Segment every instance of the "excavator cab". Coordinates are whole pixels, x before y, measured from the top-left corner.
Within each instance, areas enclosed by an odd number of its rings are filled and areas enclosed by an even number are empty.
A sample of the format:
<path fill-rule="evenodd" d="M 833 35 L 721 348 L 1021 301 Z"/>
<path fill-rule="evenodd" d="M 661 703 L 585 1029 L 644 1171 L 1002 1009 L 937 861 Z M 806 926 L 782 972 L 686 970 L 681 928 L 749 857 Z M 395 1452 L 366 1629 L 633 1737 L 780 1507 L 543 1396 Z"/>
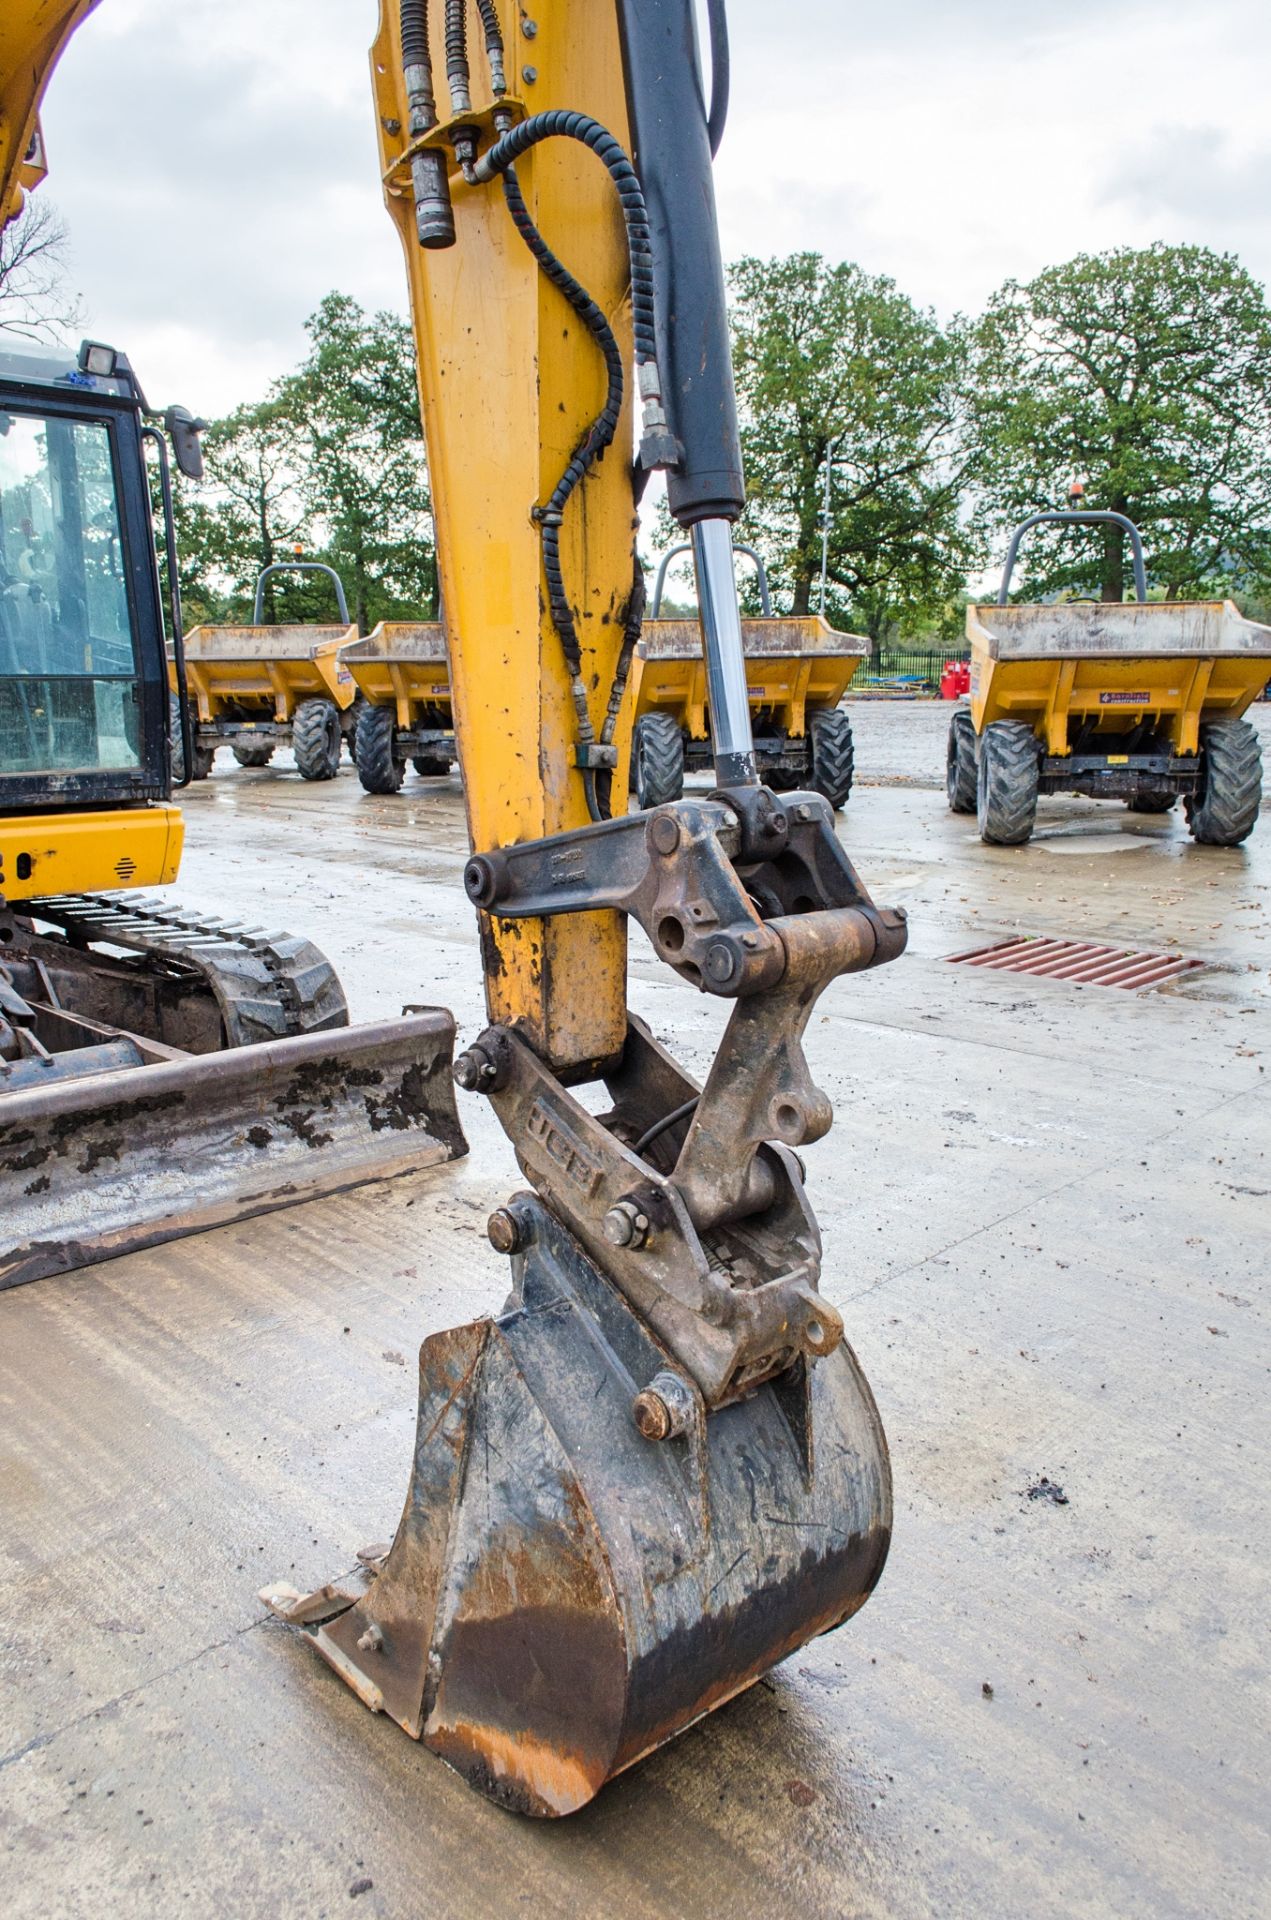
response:
<path fill-rule="evenodd" d="M 87 342 L 73 361 L 50 355 L 0 354 L 0 812 L 43 807 L 55 781 L 61 805 L 120 808 L 169 799 L 167 671 L 145 483 L 142 398 L 125 357 Z M 33 862 L 0 882 L 11 899 L 15 884 L 42 885 Z M 166 879 L 166 836 L 155 840 L 149 880 Z M 89 372 L 93 356 L 111 372 Z"/>
<path fill-rule="evenodd" d="M 171 501 L 169 450 L 123 353 L 86 341 L 77 356 L 0 354 L 0 1288 L 311 1196 L 453 1157 L 465 1150 L 449 1081 L 454 1022 L 439 1009 L 374 1026 L 350 1027 L 344 993 L 330 964 L 309 940 L 170 906 L 143 890 L 175 880 L 183 839 L 182 813 L 172 798 L 170 733 L 179 727 L 188 767 L 190 737 Z M 145 443 L 156 446 L 167 550 L 168 619 L 178 695 L 171 702 Z M 183 409 L 169 409 L 164 421 L 182 471 L 199 474 L 198 422 Z"/>

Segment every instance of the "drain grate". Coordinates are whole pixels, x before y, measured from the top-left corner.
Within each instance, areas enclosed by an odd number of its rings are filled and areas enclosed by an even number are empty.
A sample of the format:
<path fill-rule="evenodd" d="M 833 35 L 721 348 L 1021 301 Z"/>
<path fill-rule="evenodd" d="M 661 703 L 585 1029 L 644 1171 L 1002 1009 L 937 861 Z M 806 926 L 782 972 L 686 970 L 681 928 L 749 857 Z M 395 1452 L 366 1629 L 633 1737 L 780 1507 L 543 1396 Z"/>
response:
<path fill-rule="evenodd" d="M 1204 962 L 1173 953 L 1143 951 L 1079 941 L 1029 936 L 1020 936 L 948 957 L 949 964 L 964 964 L 986 970 L 1065 981 L 1077 985 L 1101 985 L 1133 990 L 1154 988 L 1203 966 Z"/>

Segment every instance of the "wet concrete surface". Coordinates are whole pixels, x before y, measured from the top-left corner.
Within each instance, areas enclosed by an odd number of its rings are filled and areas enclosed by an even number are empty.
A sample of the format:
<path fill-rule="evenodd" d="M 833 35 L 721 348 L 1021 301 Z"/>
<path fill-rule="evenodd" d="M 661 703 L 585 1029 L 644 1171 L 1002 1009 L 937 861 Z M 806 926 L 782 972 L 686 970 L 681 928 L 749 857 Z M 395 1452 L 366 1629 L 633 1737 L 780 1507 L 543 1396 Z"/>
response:
<path fill-rule="evenodd" d="M 424 1333 L 499 1307 L 506 1271 L 483 1239 L 486 1213 L 520 1183 L 509 1148 L 477 1100 L 461 1102 L 473 1154 L 461 1163 L 0 1295 L 0 1890 L 6 1915 L 410 1915 L 845 1916 L 1252 1916 L 1266 1911 L 1269 1762 L 1266 1252 L 1271 1240 L 1271 822 L 1238 852 L 1194 848 L 1179 819 L 1048 799 L 1029 849 L 986 849 L 937 791 L 947 708 L 855 703 L 862 777 L 840 830 L 877 899 L 910 909 L 912 949 L 898 965 L 832 987 L 807 1036 L 812 1070 L 837 1103 L 836 1130 L 806 1155 L 826 1238 L 825 1283 L 878 1396 L 892 1447 L 898 1505 L 894 1548 L 878 1592 L 859 1616 L 610 1787 L 583 1815 L 547 1828 L 498 1813 L 352 1695 L 255 1600 L 267 1577 L 304 1587 L 351 1568 L 358 1545 L 391 1534 L 406 1485 L 414 1418 L 414 1353 Z M 459 882 L 465 842 L 459 784 L 409 781 L 398 798 L 370 799 L 347 771 L 332 788 L 307 787 L 284 767 L 244 774 L 227 761 L 187 802 L 188 848 L 177 897 L 311 933 L 338 964 L 357 1019 L 437 999 L 471 1036 L 482 1014 L 473 925 Z M 1175 948 L 1207 964 L 1169 989 L 1141 995 L 967 972 L 945 956 L 1021 930 Z M 666 974 L 634 937 L 632 1003 L 694 1068 L 708 1060 L 723 1013 Z M 1045 1478 L 1066 1502 L 1028 1495 Z"/>

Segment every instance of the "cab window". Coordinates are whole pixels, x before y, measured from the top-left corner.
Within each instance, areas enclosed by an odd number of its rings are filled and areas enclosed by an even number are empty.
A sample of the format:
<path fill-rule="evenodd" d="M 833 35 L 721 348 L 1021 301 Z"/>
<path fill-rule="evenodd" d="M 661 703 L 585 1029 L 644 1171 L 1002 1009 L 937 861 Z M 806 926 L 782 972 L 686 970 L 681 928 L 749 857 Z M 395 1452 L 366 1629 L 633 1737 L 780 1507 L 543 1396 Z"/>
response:
<path fill-rule="evenodd" d="M 130 613 L 110 431 L 105 424 L 0 410 L 0 775 L 136 769 L 140 764 L 140 687 Z"/>

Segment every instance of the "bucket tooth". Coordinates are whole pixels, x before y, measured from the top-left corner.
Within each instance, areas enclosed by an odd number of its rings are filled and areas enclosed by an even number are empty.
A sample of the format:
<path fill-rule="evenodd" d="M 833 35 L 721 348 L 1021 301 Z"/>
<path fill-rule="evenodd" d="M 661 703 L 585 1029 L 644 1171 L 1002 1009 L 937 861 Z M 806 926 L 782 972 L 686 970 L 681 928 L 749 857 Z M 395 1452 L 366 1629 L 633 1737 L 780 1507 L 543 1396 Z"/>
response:
<path fill-rule="evenodd" d="M 295 1622 L 367 1705 L 387 1713 L 497 1803 L 532 1815 L 559 1816 L 583 1807 L 609 1779 L 742 1690 L 812 1637 L 840 1624 L 866 1600 L 882 1570 L 890 1537 L 891 1503 L 887 1448 L 869 1388 L 847 1344 L 708 1416 L 699 1393 L 558 1222 L 531 1196 L 518 1196 L 514 1295 L 502 1315 L 430 1338 L 421 1349 L 419 1419 L 413 1475 L 404 1513 L 388 1558 L 357 1602 L 319 1624 L 302 1599 L 275 1609 Z M 678 1375 L 690 1413 L 680 1433 L 660 1442 L 641 1437 L 631 1411 L 636 1394 L 667 1373 Z"/>

